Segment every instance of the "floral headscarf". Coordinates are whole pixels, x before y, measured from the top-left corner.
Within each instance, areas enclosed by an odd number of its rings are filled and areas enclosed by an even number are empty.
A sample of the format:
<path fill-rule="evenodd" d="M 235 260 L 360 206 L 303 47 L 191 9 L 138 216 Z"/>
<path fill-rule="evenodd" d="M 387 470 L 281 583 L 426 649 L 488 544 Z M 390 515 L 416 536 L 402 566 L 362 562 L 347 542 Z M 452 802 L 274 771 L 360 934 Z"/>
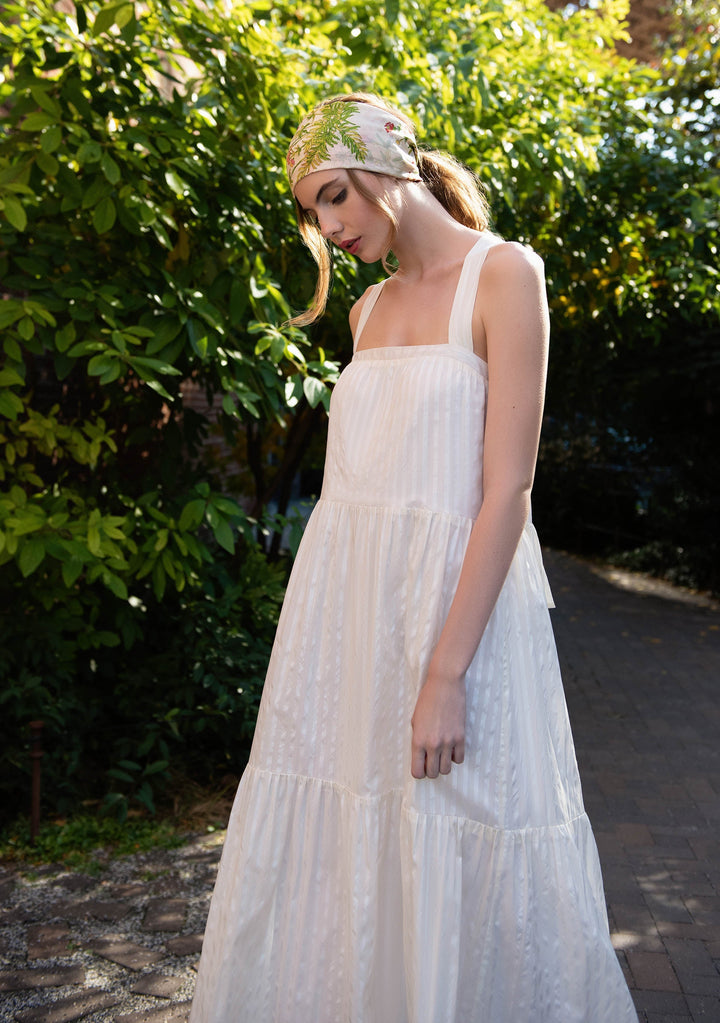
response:
<path fill-rule="evenodd" d="M 420 180 L 417 159 L 417 146 L 411 130 L 401 121 L 386 110 L 366 102 L 337 100 L 318 107 L 303 119 L 289 146 L 287 158 L 287 171 L 293 191 L 302 178 L 315 171 L 336 168 L 372 171 L 410 180 Z"/>

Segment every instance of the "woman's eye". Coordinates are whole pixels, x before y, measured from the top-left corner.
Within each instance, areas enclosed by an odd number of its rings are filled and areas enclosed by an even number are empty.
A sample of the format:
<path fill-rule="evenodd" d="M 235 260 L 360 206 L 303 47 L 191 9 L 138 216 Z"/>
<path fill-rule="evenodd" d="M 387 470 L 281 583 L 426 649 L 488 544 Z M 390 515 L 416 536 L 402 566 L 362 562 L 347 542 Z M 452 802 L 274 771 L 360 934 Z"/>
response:
<path fill-rule="evenodd" d="M 332 205 L 337 205 L 341 203 L 345 200 L 346 196 L 346 189 L 342 189 L 339 193 L 336 194 L 332 200 Z"/>

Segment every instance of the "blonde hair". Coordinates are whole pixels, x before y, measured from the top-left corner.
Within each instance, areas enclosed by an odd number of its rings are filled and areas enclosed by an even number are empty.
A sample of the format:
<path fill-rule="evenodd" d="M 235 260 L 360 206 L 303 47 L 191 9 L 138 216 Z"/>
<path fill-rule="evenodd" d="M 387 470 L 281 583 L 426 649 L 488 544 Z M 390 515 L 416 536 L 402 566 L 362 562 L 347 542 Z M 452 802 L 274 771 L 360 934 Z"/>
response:
<path fill-rule="evenodd" d="M 417 150 L 419 171 L 422 181 L 450 215 L 461 224 L 479 231 L 485 231 L 489 225 L 489 208 L 482 185 L 475 174 L 449 154 L 434 150 Z M 324 313 L 329 293 L 332 271 L 331 246 L 323 236 L 319 228 L 296 199 L 296 213 L 301 236 L 308 247 L 318 267 L 318 276 L 313 302 L 306 311 L 290 319 L 288 324 L 304 326 L 314 322 Z M 347 173 L 353 186 L 360 195 L 379 209 L 388 221 L 388 234 L 382 258 L 382 266 L 389 275 L 394 271 L 387 261 L 398 226 L 396 217 L 385 199 L 366 187 L 356 170 L 348 168 Z M 328 98 L 320 103 L 317 109 L 338 102 L 365 102 L 385 110 L 393 117 L 402 120 L 415 138 L 415 126 L 408 117 L 373 94 L 356 92 Z"/>

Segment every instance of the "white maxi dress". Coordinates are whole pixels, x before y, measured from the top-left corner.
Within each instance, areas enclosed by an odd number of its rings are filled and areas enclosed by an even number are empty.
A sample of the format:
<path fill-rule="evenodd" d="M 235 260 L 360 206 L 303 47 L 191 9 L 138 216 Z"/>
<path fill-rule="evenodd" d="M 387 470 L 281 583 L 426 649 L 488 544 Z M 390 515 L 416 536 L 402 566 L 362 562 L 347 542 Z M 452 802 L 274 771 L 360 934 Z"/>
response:
<path fill-rule="evenodd" d="M 637 1023 L 636 1013 L 609 937 L 599 860 L 582 796 L 548 608 L 548 590 L 535 528 L 528 521 L 501 592 L 467 676 L 466 760 L 447 776 L 417 781 L 410 775 L 411 714 L 456 587 L 469 535 L 482 501 L 482 458 L 488 367 L 472 351 L 471 318 L 480 270 L 493 237 L 484 234 L 465 259 L 452 310 L 447 343 L 357 351 L 333 391 L 324 482 L 295 561 L 274 644 L 251 755 L 232 811 L 204 943 L 190 1023 Z M 380 292 L 379 284 L 365 301 L 358 336 Z"/>

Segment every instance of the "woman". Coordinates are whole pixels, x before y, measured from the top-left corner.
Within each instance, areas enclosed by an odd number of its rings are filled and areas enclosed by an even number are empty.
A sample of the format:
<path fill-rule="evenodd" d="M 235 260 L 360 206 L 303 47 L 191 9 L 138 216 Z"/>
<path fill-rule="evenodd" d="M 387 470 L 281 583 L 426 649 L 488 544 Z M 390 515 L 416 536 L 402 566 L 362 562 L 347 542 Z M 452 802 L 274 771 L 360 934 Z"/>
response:
<path fill-rule="evenodd" d="M 321 268 L 315 302 L 296 322 L 311 322 L 324 308 L 330 272 L 326 240 L 369 262 L 395 257 L 398 268 L 381 284 L 369 288 L 350 312 L 355 354 L 333 391 L 324 484 L 295 562 L 270 663 L 252 754 L 233 809 L 201 959 L 191 1023 L 628 1023 L 637 1019 L 609 937 L 598 858 L 582 797 L 547 606 L 549 595 L 529 506 L 542 412 L 549 324 L 540 259 L 525 247 L 501 241 L 487 230 L 487 207 L 471 175 L 445 155 L 418 151 L 410 121 L 374 97 L 358 94 L 325 101 L 303 121 L 289 148 L 288 169 L 302 234 Z"/>

